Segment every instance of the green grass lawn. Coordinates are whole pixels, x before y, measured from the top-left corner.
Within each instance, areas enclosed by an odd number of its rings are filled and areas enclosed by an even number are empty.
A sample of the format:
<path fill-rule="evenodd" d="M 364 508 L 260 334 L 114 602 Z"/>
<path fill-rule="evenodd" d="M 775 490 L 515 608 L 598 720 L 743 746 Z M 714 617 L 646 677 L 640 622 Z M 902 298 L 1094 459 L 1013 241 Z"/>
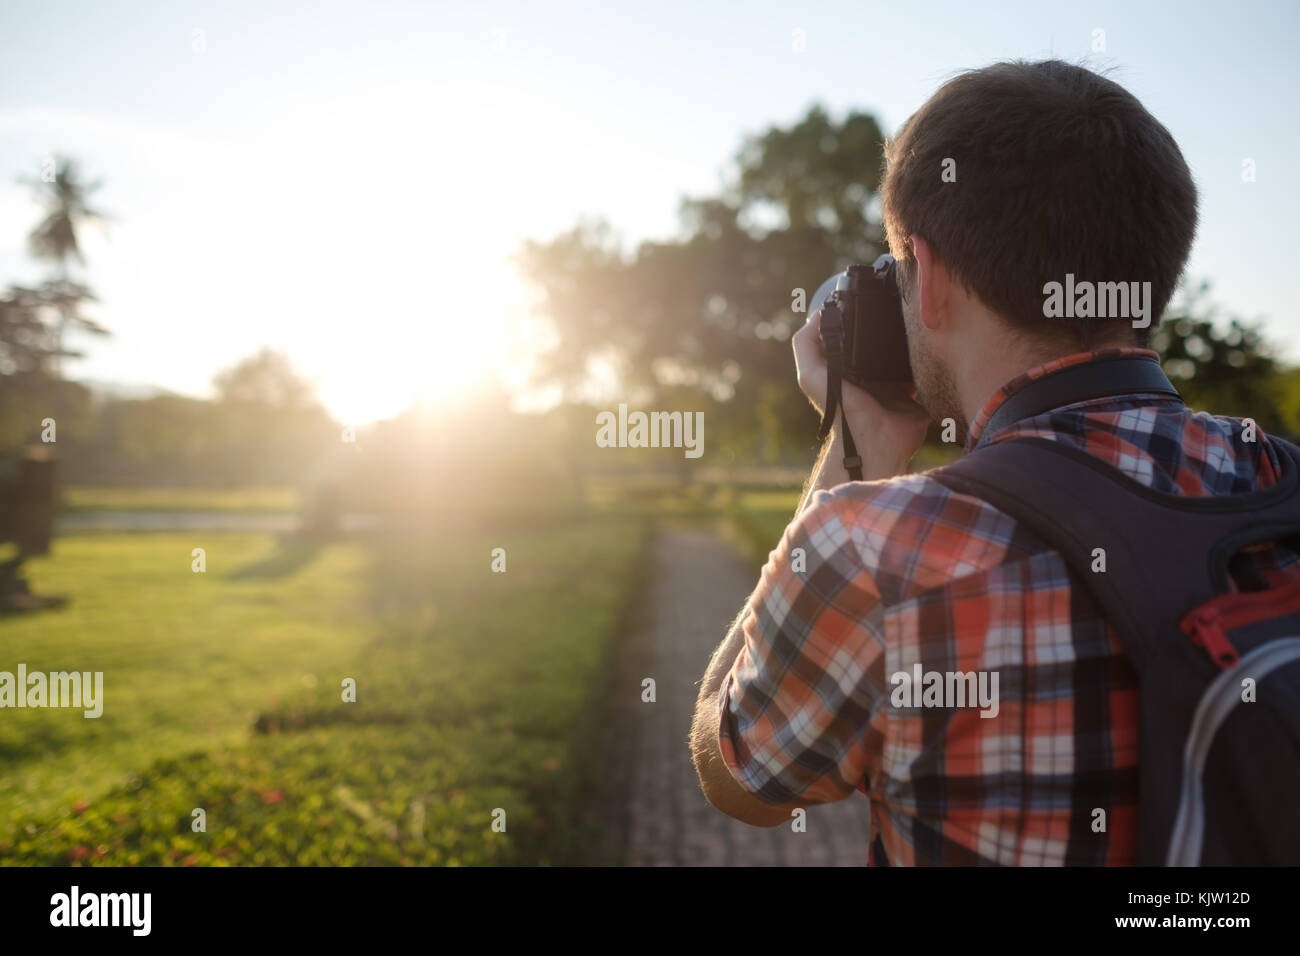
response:
<path fill-rule="evenodd" d="M 737 494 L 729 505 L 728 512 L 733 532 L 731 536 L 741 556 L 759 569 L 765 564 L 769 554 L 778 544 L 785 529 L 793 518 L 801 496 L 799 488 L 780 491 L 751 491 Z"/>
<path fill-rule="evenodd" d="M 366 638 L 363 595 L 369 556 L 357 546 L 323 548 L 311 565 L 288 577 L 236 577 L 276 553 L 271 535 L 72 535 L 56 541 L 53 557 L 29 560 L 29 576 L 36 591 L 70 596 L 67 609 L 0 619 L 0 670 L 74 670 L 104 672 L 104 713 L 99 719 L 85 719 L 79 711 L 16 709 L 0 710 L 0 828 L 30 813 L 39 814 L 89 799 L 156 757 L 237 740 L 267 702 L 332 675 Z M 207 573 L 191 571 L 193 547 L 206 549 Z"/>
<path fill-rule="evenodd" d="M 577 812 L 577 793 L 589 782 L 593 708 L 602 697 L 614 639 L 645 550 L 643 523 L 608 517 L 553 528 L 511 533 L 469 532 L 283 550 L 267 535 L 99 535 L 59 539 L 54 556 L 29 563 L 34 588 L 73 597 L 66 610 L 0 620 L 0 670 L 103 670 L 105 715 L 96 721 L 69 710 L 0 710 L 0 863 L 239 864 L 564 862 L 579 853 L 588 834 Z M 507 549 L 507 573 L 489 571 L 493 547 Z M 192 547 L 207 549 L 207 573 L 190 571 Z M 356 681 L 356 703 L 341 700 L 342 679 Z M 206 813 L 206 832 L 191 830 L 192 810 Z M 504 811 L 505 833 L 492 831 L 493 811 Z"/>

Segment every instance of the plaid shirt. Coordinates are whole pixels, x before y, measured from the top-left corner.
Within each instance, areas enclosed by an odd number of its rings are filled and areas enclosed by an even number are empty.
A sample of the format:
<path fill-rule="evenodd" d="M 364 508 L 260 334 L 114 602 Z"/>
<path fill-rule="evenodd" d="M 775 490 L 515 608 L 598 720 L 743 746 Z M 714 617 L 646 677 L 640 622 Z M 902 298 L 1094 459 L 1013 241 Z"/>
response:
<path fill-rule="evenodd" d="M 1135 861 L 1137 835 L 1138 698 L 1136 674 L 1089 595 L 1074 584 L 1061 557 L 1029 530 L 985 502 L 952 491 L 923 473 L 820 490 L 790 525 L 766 563 L 742 624 L 744 644 L 719 693 L 721 755 L 743 788 L 773 803 L 813 804 L 843 799 L 859 789 L 871 800 L 872 863 L 902 864 L 1125 865 Z M 1265 436 L 1243 443 L 1241 421 L 1192 411 L 1177 398 L 1151 393 L 1074 403 L 984 436 L 984 424 L 1009 393 L 1055 369 L 1116 354 L 1157 355 L 1140 349 L 1114 349 L 1068 356 L 1019 375 L 990 399 L 971 425 L 965 449 L 1028 434 L 1073 444 L 1156 491 L 1195 496 L 1238 494 L 1275 484 L 1281 472 L 1276 450 Z M 894 706 L 898 672 L 910 673 L 996 672 L 999 676 L 997 716 L 981 717 L 979 707 Z M 1300 556 L 1265 544 L 1239 555 L 1230 566 L 1237 590 L 1258 590 L 1300 575 Z M 1094 832 L 1095 809 L 1105 810 L 1105 831 Z"/>

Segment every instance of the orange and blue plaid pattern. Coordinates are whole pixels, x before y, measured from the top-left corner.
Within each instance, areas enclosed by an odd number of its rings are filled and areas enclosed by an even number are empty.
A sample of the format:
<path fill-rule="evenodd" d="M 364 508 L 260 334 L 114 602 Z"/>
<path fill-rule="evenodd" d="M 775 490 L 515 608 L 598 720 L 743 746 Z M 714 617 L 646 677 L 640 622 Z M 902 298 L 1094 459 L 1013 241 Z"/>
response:
<path fill-rule="evenodd" d="M 873 482 L 852 482 L 818 493 L 787 529 L 764 568 L 742 623 L 744 645 L 719 694 L 721 755 L 745 789 L 772 803 L 817 804 L 865 793 L 872 803 L 872 862 L 899 865 L 1128 865 L 1135 861 L 1137 837 L 1138 700 L 1136 674 L 1085 589 L 1074 584 L 1062 558 L 1030 531 L 985 502 L 954 492 L 922 473 Z M 1024 384 L 1063 366 L 1119 354 L 1156 355 L 1146 350 L 1123 349 L 1076 354 L 1025 372 L 991 398 L 971 425 L 966 448 L 1028 434 L 1074 444 L 1156 491 L 1189 495 L 1235 495 L 1274 484 L 1281 472 L 1277 453 L 1265 436 L 1244 442 L 1241 420 L 1194 412 L 1175 397 L 1145 393 L 1072 404 L 985 436 L 982 427 L 1005 398 Z M 977 707 L 894 706 L 894 674 L 922 671 L 998 674 L 997 716 L 982 717 Z M 1267 545 L 1240 554 L 1231 565 L 1235 588 L 1254 591 L 1300 575 L 1300 555 Z"/>

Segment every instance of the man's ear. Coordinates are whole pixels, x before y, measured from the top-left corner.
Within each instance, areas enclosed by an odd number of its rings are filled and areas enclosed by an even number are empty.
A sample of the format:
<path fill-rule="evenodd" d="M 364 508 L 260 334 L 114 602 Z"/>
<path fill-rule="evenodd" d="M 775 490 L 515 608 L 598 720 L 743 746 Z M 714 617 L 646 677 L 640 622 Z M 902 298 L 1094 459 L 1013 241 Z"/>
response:
<path fill-rule="evenodd" d="M 951 286 L 949 275 L 942 261 L 935 257 L 927 241 L 919 235 L 912 235 L 910 240 L 917 267 L 918 312 L 923 324 L 932 331 L 942 328 L 948 322 Z"/>

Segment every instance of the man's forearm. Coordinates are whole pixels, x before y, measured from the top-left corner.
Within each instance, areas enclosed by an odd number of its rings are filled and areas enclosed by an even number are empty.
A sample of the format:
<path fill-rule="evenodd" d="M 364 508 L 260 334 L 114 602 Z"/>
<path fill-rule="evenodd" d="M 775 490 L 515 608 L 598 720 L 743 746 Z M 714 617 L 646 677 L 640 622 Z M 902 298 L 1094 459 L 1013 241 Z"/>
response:
<path fill-rule="evenodd" d="M 744 643 L 742 623 L 748 611 L 747 604 L 742 609 L 721 643 L 714 652 L 702 680 L 698 700 L 702 702 L 716 696 L 735 661 Z"/>
<path fill-rule="evenodd" d="M 719 692 L 744 644 L 742 623 L 748 611 L 747 605 L 735 620 L 725 639 L 715 652 L 706 671 L 698 698 L 690 735 L 693 758 L 705 796 L 716 808 L 733 817 L 756 826 L 772 827 L 790 820 L 792 805 L 772 805 L 749 793 L 738 784 L 725 765 L 719 749 Z"/>
<path fill-rule="evenodd" d="M 834 424 L 811 473 L 797 512 L 802 512 L 816 491 L 830 489 L 852 480 L 843 463 L 845 452 L 842 425 L 838 419 Z M 867 425 L 860 421 L 856 424 L 850 418 L 849 427 L 853 434 L 859 453 L 863 459 L 863 480 L 872 481 L 890 478 L 905 472 L 910 459 L 898 460 L 885 452 L 872 452 L 872 437 L 867 431 Z"/>
<path fill-rule="evenodd" d="M 830 489 L 849 480 L 848 472 L 843 465 L 843 442 L 838 423 L 825 441 L 807 481 L 799 506 L 796 513 L 801 513 L 808 505 L 815 491 Z"/>
<path fill-rule="evenodd" d="M 716 696 L 744 645 L 742 623 L 749 610 L 747 606 L 742 608 L 723 640 L 714 652 L 702 680 L 697 702 L 697 713 L 711 713 L 716 707 Z M 843 463 L 845 453 L 841 423 L 837 421 L 822 449 L 808 481 L 797 513 L 802 512 L 816 491 L 833 488 L 851 480 Z M 864 448 L 864 480 L 878 480 L 900 474 L 906 469 L 907 461 L 891 460 L 890 454 L 883 450 L 873 453 Z M 855 426 L 850 421 L 850 428 L 857 428 L 854 438 L 869 439 L 864 422 Z"/>

